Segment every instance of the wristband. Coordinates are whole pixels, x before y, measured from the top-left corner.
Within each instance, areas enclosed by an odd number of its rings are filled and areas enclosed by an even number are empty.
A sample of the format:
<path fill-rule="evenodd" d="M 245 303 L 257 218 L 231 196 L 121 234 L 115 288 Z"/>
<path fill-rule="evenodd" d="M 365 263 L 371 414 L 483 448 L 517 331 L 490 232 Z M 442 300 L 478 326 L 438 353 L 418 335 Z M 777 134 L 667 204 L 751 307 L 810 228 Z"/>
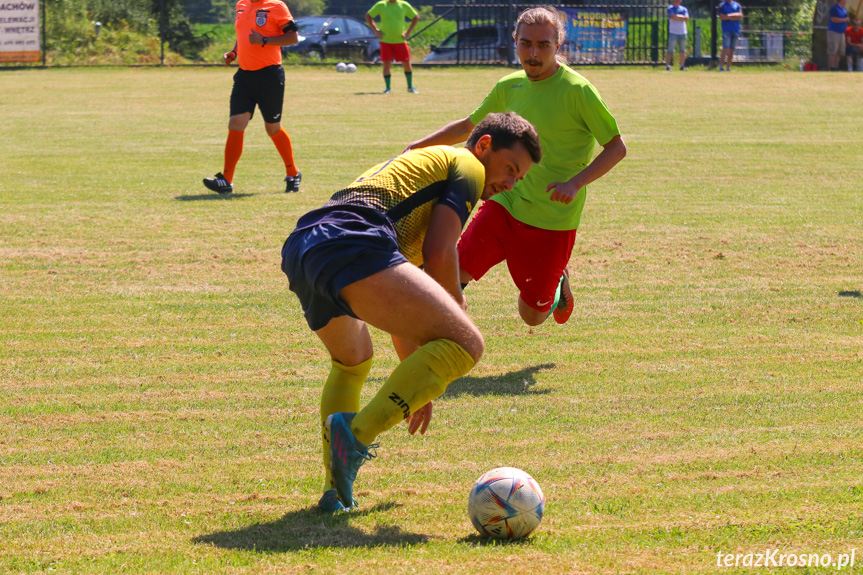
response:
<path fill-rule="evenodd" d="M 268 42 L 269 38 L 267 37 L 262 37 L 262 46 L 266 46 Z"/>

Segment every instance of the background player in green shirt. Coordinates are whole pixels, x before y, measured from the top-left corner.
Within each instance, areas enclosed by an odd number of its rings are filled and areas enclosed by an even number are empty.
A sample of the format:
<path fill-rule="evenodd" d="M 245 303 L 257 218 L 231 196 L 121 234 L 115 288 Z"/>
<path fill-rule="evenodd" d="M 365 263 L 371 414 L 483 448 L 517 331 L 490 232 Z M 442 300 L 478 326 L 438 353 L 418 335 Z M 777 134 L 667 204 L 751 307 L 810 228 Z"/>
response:
<path fill-rule="evenodd" d="M 402 63 L 406 78 L 409 93 L 419 93 L 412 83 L 412 69 L 407 39 L 419 20 L 416 10 L 407 2 L 403 0 L 380 0 L 368 11 L 365 17 L 366 21 L 381 42 L 380 51 L 386 89 L 385 94 L 391 93 L 391 65 L 393 60 Z M 379 25 L 374 21 L 377 16 L 381 19 Z M 410 24 L 406 27 L 406 19 L 411 19 Z"/>
<path fill-rule="evenodd" d="M 483 337 L 465 313 L 455 242 L 477 202 L 512 187 L 542 155 L 536 129 L 516 114 L 492 114 L 476 126 L 463 149 L 440 145 L 408 152 L 371 168 L 332 197 L 326 205 L 302 216 L 283 247 L 282 267 L 301 303 L 308 324 L 328 350 L 333 364 L 321 394 L 324 459 L 328 479 L 318 507 L 328 512 L 353 507 L 353 483 L 360 465 L 373 456 L 373 440 L 381 433 L 408 418 L 410 434 L 429 425 L 431 400 L 443 394 L 450 382 L 470 371 L 484 351 Z M 372 363 L 373 349 L 367 323 L 418 349 L 403 360 L 367 405 L 360 410 L 360 393 Z"/>
<path fill-rule="evenodd" d="M 506 260 L 512 278 L 519 290 L 518 309 L 524 323 L 534 326 L 542 323 L 553 313 L 557 323 L 565 323 L 572 313 L 573 301 L 567 268 L 586 197 L 586 186 L 608 172 L 626 156 L 626 149 L 616 122 L 597 91 L 587 80 L 567 66 L 557 54 L 564 37 L 563 24 L 553 7 L 527 9 L 519 16 L 514 34 L 522 70 L 501 79 L 471 116 L 451 123 L 428 136 L 408 145 L 407 149 L 462 142 L 477 123 L 491 112 L 515 111 L 537 127 L 543 149 L 543 157 L 513 189 L 496 195 L 492 201 L 484 203 L 459 241 L 458 248 L 462 284 L 481 277 L 494 265 Z M 593 159 L 593 152 L 596 140 L 604 149 Z"/>

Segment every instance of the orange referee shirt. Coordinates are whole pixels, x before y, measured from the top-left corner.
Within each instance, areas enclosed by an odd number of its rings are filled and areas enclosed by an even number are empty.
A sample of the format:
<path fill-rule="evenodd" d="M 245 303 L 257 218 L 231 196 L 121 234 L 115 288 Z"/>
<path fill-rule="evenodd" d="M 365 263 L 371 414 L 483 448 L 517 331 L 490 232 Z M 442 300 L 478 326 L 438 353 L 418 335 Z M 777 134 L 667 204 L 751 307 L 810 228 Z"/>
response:
<path fill-rule="evenodd" d="M 293 18 L 287 6 L 280 0 L 261 0 L 254 2 L 250 0 L 239 0 L 236 6 L 236 15 L 235 26 L 237 46 L 238 64 L 243 70 L 252 71 L 261 69 L 269 66 L 281 64 L 282 60 L 280 47 L 273 45 L 251 45 L 248 37 L 252 30 L 256 30 L 264 37 L 280 36 L 284 33 L 284 29 Z"/>

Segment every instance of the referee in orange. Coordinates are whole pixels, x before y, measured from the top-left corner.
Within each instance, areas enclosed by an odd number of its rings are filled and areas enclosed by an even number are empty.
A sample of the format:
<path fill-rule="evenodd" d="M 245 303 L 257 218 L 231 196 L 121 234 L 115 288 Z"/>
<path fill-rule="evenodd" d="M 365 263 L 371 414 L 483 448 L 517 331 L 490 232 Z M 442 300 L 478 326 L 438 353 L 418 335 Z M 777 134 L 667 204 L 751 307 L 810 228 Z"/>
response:
<path fill-rule="evenodd" d="M 295 165 L 290 137 L 281 124 L 285 84 L 285 75 L 282 63 L 280 46 L 288 46 L 298 43 L 298 28 L 286 4 L 281 0 L 239 0 L 236 6 L 236 41 L 233 49 L 223 55 L 225 66 L 238 59 L 239 70 L 235 73 L 230 102 L 230 116 L 225 150 L 223 171 L 212 177 L 204 178 L 203 183 L 209 189 L 221 194 L 233 193 L 233 181 L 235 169 L 243 150 L 244 132 L 252 117 L 256 106 L 260 108 L 266 130 L 284 161 L 286 172 L 286 192 L 298 192 L 302 175 Z"/>

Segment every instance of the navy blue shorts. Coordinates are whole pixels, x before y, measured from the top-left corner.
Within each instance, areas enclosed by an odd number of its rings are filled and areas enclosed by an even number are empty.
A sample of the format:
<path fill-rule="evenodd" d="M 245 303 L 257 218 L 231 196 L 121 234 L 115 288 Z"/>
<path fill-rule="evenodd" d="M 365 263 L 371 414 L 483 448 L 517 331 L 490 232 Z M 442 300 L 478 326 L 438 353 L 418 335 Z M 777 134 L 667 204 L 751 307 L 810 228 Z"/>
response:
<path fill-rule="evenodd" d="M 301 216 L 296 228 L 287 239 L 282 249 L 282 270 L 288 276 L 290 290 L 298 295 L 308 325 L 314 332 L 325 327 L 331 319 L 345 315 L 357 317 L 348 305 L 339 295 L 343 288 L 383 270 L 408 261 L 399 250 L 394 227 L 383 214 L 370 208 L 339 206 L 318 209 Z"/>

